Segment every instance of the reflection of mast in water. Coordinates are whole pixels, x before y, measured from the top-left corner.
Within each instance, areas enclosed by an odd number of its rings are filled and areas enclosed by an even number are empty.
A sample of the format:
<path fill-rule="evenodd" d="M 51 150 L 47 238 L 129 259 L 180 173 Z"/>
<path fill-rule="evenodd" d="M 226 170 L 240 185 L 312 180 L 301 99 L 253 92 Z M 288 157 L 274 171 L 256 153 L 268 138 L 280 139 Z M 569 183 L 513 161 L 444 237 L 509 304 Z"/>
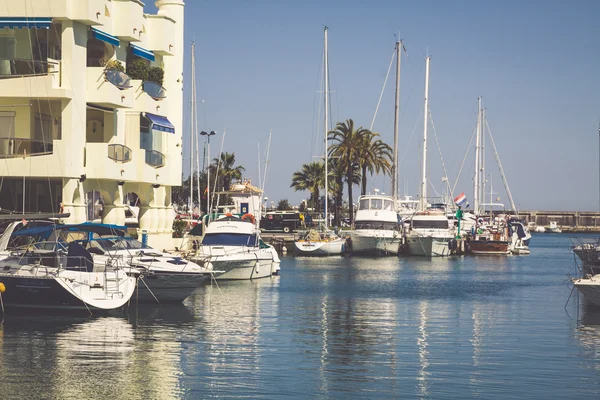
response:
<path fill-rule="evenodd" d="M 328 346 L 328 334 L 329 330 L 328 323 L 328 296 L 324 294 L 321 304 L 321 330 L 322 344 L 320 358 L 320 372 L 321 382 L 320 393 L 329 393 L 329 384 L 326 373 L 327 368 Z M 327 279 L 329 275 L 325 275 L 325 279 Z"/>
<path fill-rule="evenodd" d="M 203 355 L 202 363 L 197 365 L 199 375 L 203 374 L 202 368 L 207 368 L 210 373 L 221 371 L 225 364 L 230 372 L 230 378 L 244 374 L 249 380 L 262 378 L 261 349 L 262 343 L 268 342 L 277 330 L 276 322 L 278 313 L 278 291 L 276 287 L 279 283 L 279 278 L 265 278 L 251 281 L 233 281 L 221 282 L 218 286 L 205 286 L 193 293 L 186 303 L 194 310 L 194 314 L 204 322 Z M 231 380 L 218 379 L 209 383 L 214 390 L 230 389 Z M 270 322 L 263 323 L 263 319 Z"/>
<path fill-rule="evenodd" d="M 472 317 L 473 323 L 473 331 L 472 338 L 470 339 L 473 349 L 473 353 L 472 357 L 473 363 L 473 369 L 471 374 L 470 381 L 474 388 L 476 388 L 479 382 L 478 378 L 481 364 L 482 350 L 485 324 L 483 322 L 483 314 L 481 308 L 481 304 L 476 301 L 473 305 Z"/>
<path fill-rule="evenodd" d="M 430 373 L 427 370 L 429 363 L 428 357 L 429 355 L 427 339 L 428 339 L 427 329 L 428 317 L 428 301 L 422 301 L 419 305 L 419 310 L 420 318 L 419 329 L 420 335 L 417 339 L 417 344 L 419 351 L 419 357 L 420 367 L 419 375 L 417 379 L 419 383 L 417 389 L 420 396 L 426 396 L 429 394 L 428 389 L 428 384 L 427 379 Z"/>

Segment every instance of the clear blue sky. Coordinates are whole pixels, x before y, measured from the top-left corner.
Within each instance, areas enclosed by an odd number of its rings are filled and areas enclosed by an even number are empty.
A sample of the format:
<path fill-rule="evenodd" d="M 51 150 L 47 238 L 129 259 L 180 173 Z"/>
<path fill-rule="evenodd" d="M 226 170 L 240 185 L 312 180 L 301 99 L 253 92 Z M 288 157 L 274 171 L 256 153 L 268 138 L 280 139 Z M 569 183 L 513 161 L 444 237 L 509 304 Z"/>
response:
<path fill-rule="evenodd" d="M 476 122 L 477 97 L 482 95 L 489 123 L 515 202 L 520 209 L 564 210 L 599 210 L 599 182 L 600 58 L 597 40 L 600 36 L 600 1 L 402 1 L 296 1 L 280 0 L 266 1 L 188 0 L 186 4 L 185 45 L 196 42 L 196 72 L 200 130 L 215 130 L 219 134 L 211 140 L 211 157 L 217 154 L 226 128 L 224 151 L 233 152 L 253 183 L 258 181 L 258 145 L 263 153 L 267 146 L 269 130 L 273 131 L 266 195 L 273 201 L 286 198 L 294 205 L 309 194 L 290 189 L 292 173 L 323 153 L 320 103 L 323 26 L 328 25 L 332 110 L 332 122 L 351 118 L 362 127 L 370 125 L 394 48 L 395 34 L 399 32 L 408 53 L 402 60 L 400 141 L 400 193 L 418 195 L 424 80 L 425 53 L 432 55 L 430 79 L 430 109 L 450 181 L 455 181 Z M 392 71 L 374 128 L 390 146 L 393 142 L 393 103 L 394 77 Z M 443 191 L 440 158 L 430 124 L 429 149 L 429 178 L 438 191 Z M 487 178 L 492 181 L 494 197 L 509 205 L 492 152 L 486 155 Z M 473 150 L 472 144 L 454 195 L 464 191 L 472 204 Z M 389 178 L 370 177 L 369 189 L 390 190 Z M 189 126 L 190 87 L 186 87 L 184 121 Z M 189 84 L 190 58 L 186 53 L 184 74 Z M 147 12 L 155 12 L 155 6 L 147 4 Z M 189 154 L 183 169 L 189 172 Z M 184 132 L 184 142 L 188 141 L 189 132 Z"/>

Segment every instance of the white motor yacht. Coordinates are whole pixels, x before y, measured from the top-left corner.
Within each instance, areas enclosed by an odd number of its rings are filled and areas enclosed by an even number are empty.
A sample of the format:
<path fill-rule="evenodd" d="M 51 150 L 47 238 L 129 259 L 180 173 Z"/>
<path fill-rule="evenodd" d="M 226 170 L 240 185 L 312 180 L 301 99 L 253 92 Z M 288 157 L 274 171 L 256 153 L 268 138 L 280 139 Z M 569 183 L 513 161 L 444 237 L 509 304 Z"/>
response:
<path fill-rule="evenodd" d="M 456 242 L 452 228 L 445 212 L 437 210 L 416 212 L 410 220 L 410 229 L 406 237 L 406 242 L 409 255 L 431 257 L 446 256 L 451 254 L 456 247 Z"/>
<path fill-rule="evenodd" d="M 64 225 L 47 225 L 15 232 L 12 236 L 19 237 L 28 236 L 47 241 L 63 243 L 77 243 L 90 255 L 95 269 L 100 270 L 106 265 L 117 265 L 129 275 L 141 279 L 137 283 L 136 293 L 133 297 L 134 301 L 154 303 L 168 303 L 181 302 L 186 298 L 203 282 L 214 273 L 199 265 L 174 255 L 159 252 L 126 235 L 126 226 L 90 223 Z"/>
<path fill-rule="evenodd" d="M 187 258 L 210 269 L 224 272 L 214 277 L 218 280 L 245 280 L 269 277 L 279 273 L 280 259 L 274 247 L 263 242 L 260 237 L 260 231 L 252 214 L 246 214 L 241 217 L 226 213 L 209 222 L 209 218 L 205 218 L 206 228 L 202 238 L 195 250 Z"/>
<path fill-rule="evenodd" d="M 394 206 L 394 199 L 390 196 L 377 194 L 375 195 L 366 195 L 359 198 L 358 207 L 354 224 L 354 229 L 350 231 L 349 238 L 352 253 L 369 253 L 381 255 L 399 254 L 402 239 L 401 220 Z"/>
<path fill-rule="evenodd" d="M 0 279 L 5 289 L 2 294 L 3 303 L 8 308 L 21 308 L 71 310 L 86 310 L 90 311 L 118 309 L 126 305 L 132 296 L 137 286 L 137 277 L 127 273 L 122 262 L 116 259 L 98 260 L 78 241 L 65 241 L 63 235 L 55 235 L 57 227 L 50 225 L 21 230 L 12 235 L 30 238 L 30 244 L 13 250 L 8 257 L 0 261 Z M 93 228 L 85 233 L 90 236 L 98 234 L 97 229 Z M 44 240 L 32 239 L 36 237 L 48 239 Z"/>

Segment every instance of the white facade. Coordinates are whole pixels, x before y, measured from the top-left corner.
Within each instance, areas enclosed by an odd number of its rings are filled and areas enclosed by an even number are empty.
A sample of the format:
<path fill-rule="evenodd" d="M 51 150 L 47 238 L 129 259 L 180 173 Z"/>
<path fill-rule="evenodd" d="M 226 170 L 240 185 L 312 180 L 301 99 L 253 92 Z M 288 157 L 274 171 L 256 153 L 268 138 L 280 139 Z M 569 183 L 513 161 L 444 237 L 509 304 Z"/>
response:
<path fill-rule="evenodd" d="M 103 204 L 102 222 L 124 225 L 125 219 L 124 197 L 128 193 L 138 194 L 140 210 L 139 230 L 147 232 L 149 245 L 159 248 L 171 248 L 172 220 L 171 187 L 181 185 L 182 164 L 183 40 L 184 4 L 182 0 L 156 0 L 157 15 L 143 14 L 143 3 L 137 0 L 23 0 L 0 3 L 0 159 L 0 174 L 4 183 L 0 186 L 0 208 L 27 212 L 63 210 L 71 214 L 66 222 L 77 223 L 89 220 L 89 192 L 101 193 Z M 161 93 L 160 85 L 143 83 L 141 79 L 126 80 L 127 76 L 111 74 L 105 62 L 119 61 L 124 67 L 139 58 L 149 67 L 160 67 L 164 73 Z"/>

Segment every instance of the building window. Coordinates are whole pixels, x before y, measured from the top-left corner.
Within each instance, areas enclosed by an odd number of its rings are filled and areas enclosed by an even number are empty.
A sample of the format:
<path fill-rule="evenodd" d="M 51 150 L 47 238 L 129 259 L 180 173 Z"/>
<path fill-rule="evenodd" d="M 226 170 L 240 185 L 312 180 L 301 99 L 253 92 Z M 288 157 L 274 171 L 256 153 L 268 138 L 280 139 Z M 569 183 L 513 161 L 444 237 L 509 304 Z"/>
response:
<path fill-rule="evenodd" d="M 140 116 L 140 148 L 147 150 L 152 150 L 152 142 L 153 142 L 152 138 L 151 123 L 148 119 L 143 116 Z"/>
<path fill-rule="evenodd" d="M 16 113 L 13 111 L 0 111 L 0 138 L 10 138 L 14 137 L 15 133 L 15 117 Z"/>
<path fill-rule="evenodd" d="M 162 145 L 164 132 L 152 129 L 152 123 L 149 119 L 142 115 L 140 115 L 140 148 L 150 151 L 152 150 L 162 152 Z"/>

